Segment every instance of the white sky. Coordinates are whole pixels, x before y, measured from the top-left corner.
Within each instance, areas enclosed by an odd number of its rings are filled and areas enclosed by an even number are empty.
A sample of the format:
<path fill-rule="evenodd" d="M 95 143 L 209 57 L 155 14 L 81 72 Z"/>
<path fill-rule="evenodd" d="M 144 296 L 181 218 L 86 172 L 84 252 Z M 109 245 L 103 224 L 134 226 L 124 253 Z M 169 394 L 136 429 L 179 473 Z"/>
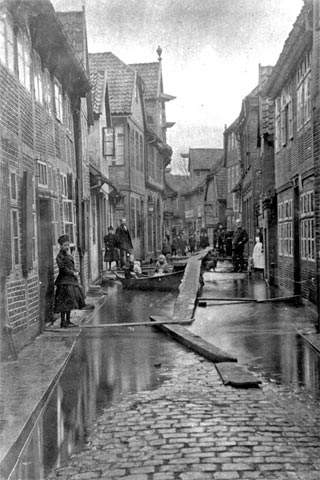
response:
<path fill-rule="evenodd" d="M 180 166 L 180 153 L 188 152 L 189 147 L 217 148 L 222 147 L 224 126 L 232 123 L 240 112 L 242 100 L 258 83 L 258 64 L 275 65 L 284 43 L 303 4 L 303 0 L 85 0 L 51 0 L 57 11 L 78 10 L 85 4 L 86 10 L 89 52 L 111 51 L 126 63 L 152 62 L 157 60 L 156 50 L 159 44 L 163 50 L 162 57 L 164 92 L 178 97 L 166 105 L 167 121 L 175 121 L 176 125 L 168 131 L 167 140 L 173 149 L 173 172 Z"/>

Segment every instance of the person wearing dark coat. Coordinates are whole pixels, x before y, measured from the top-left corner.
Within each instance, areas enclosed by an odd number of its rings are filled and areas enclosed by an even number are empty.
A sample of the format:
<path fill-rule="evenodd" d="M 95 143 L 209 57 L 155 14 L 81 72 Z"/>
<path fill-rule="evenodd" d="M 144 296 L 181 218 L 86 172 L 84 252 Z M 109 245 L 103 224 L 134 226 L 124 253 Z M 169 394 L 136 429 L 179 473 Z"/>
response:
<path fill-rule="evenodd" d="M 248 235 L 245 229 L 242 228 L 241 220 L 240 222 L 239 218 L 236 222 L 236 228 L 233 235 L 232 242 L 232 251 L 233 263 L 234 271 L 236 272 L 240 271 L 241 272 L 243 271 L 244 263 L 244 257 L 243 259 L 245 245 L 248 241 Z"/>
<path fill-rule="evenodd" d="M 121 221 L 121 223 L 116 230 L 115 237 L 116 235 L 116 241 L 118 246 L 120 250 L 120 257 L 121 267 L 123 267 L 126 263 L 127 256 L 130 255 L 131 251 L 133 250 L 133 246 L 128 228 L 127 227 L 126 220 L 124 217 Z"/>
<path fill-rule="evenodd" d="M 64 328 L 75 325 L 70 320 L 71 310 L 76 309 L 81 309 L 86 307 L 84 296 L 79 283 L 79 274 L 76 270 L 73 256 L 69 252 L 69 239 L 68 235 L 63 235 L 59 237 L 58 242 L 60 245 L 60 250 L 56 258 L 57 264 L 59 269 L 59 273 L 55 281 L 56 290 L 55 295 L 54 311 L 61 314 L 61 328 Z"/>
<path fill-rule="evenodd" d="M 109 226 L 108 230 L 108 234 L 104 236 L 105 251 L 104 260 L 108 265 L 109 262 L 109 270 L 111 270 L 112 263 L 114 260 L 118 269 L 119 261 L 119 256 L 117 248 L 117 243 L 116 238 L 113 227 Z"/>
<path fill-rule="evenodd" d="M 209 245 L 209 238 L 207 232 L 208 231 L 204 228 L 202 228 L 200 232 L 199 244 L 200 248 L 200 249 L 204 249 L 208 247 Z"/>
<path fill-rule="evenodd" d="M 196 241 L 195 234 L 193 233 L 191 233 L 188 241 L 189 245 L 189 247 L 190 253 L 194 253 L 196 248 Z"/>

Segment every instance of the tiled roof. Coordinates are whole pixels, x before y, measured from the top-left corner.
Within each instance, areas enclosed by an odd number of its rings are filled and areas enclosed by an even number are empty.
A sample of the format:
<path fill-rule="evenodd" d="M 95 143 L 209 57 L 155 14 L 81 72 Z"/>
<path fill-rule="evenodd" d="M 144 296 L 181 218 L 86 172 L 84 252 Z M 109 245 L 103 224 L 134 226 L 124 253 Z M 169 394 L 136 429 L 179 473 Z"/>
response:
<path fill-rule="evenodd" d="M 184 193 L 185 191 L 189 191 L 191 188 L 190 180 L 189 176 L 183 175 L 177 175 L 165 172 L 165 179 L 169 187 L 173 190 L 177 192 Z"/>
<path fill-rule="evenodd" d="M 223 153 L 223 149 L 219 148 L 189 148 L 190 169 L 210 169 L 220 160 Z"/>
<path fill-rule="evenodd" d="M 160 62 L 154 62 L 152 63 L 129 64 L 131 67 L 138 72 L 141 77 L 143 81 L 145 86 L 144 97 L 146 100 L 153 99 L 157 98 L 159 94 L 159 86 Z"/>
<path fill-rule="evenodd" d="M 92 88 L 92 98 L 93 112 L 98 115 L 102 113 L 103 109 L 104 89 L 105 91 L 106 74 L 104 70 L 95 70 L 90 72 L 90 81 Z"/>
<path fill-rule="evenodd" d="M 260 133 L 263 134 L 267 133 L 271 134 L 274 130 L 274 102 L 270 98 L 261 96 L 260 101 Z M 269 66 L 264 67 L 260 65 L 259 70 L 259 90 L 262 91 L 264 86 L 270 77 L 272 73 L 273 67 Z"/>
<path fill-rule="evenodd" d="M 89 54 L 90 71 L 93 73 L 99 71 L 107 71 L 107 78 L 110 104 L 111 114 L 130 114 L 132 110 L 132 103 L 136 74 L 134 70 L 119 59 L 117 56 L 110 52 L 106 52 L 102 53 L 97 53 Z M 102 98 L 97 98 L 95 103 L 97 108 L 101 108 Z M 101 92 L 101 85 L 97 86 L 97 92 Z M 101 77 L 99 77 L 99 81 L 101 82 Z"/>

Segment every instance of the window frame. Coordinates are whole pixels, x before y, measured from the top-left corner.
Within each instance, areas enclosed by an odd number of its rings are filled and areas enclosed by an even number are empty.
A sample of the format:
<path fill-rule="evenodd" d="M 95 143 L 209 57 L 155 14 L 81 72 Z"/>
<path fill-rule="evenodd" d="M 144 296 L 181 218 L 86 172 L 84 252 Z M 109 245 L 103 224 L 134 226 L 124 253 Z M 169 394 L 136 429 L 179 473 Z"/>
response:
<path fill-rule="evenodd" d="M 30 93 L 31 89 L 31 48 L 29 40 L 27 36 L 20 30 L 19 30 L 17 34 L 17 57 L 18 75 L 19 81 Z"/>
<path fill-rule="evenodd" d="M 55 115 L 57 120 L 61 123 L 63 123 L 63 91 L 61 83 L 54 77 L 53 84 L 53 94 L 55 111 Z"/>

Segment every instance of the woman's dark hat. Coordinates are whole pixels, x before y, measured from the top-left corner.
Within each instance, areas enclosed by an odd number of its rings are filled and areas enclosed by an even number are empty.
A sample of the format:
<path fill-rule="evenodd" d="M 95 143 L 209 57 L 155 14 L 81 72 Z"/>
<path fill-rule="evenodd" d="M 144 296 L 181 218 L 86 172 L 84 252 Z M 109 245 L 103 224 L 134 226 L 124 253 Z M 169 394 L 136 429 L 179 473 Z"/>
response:
<path fill-rule="evenodd" d="M 70 240 L 68 235 L 61 235 L 58 239 L 58 243 L 61 245 L 63 245 L 63 243 L 71 241 Z"/>
<path fill-rule="evenodd" d="M 110 226 L 109 225 L 108 230 L 114 230 L 112 226 Z"/>

